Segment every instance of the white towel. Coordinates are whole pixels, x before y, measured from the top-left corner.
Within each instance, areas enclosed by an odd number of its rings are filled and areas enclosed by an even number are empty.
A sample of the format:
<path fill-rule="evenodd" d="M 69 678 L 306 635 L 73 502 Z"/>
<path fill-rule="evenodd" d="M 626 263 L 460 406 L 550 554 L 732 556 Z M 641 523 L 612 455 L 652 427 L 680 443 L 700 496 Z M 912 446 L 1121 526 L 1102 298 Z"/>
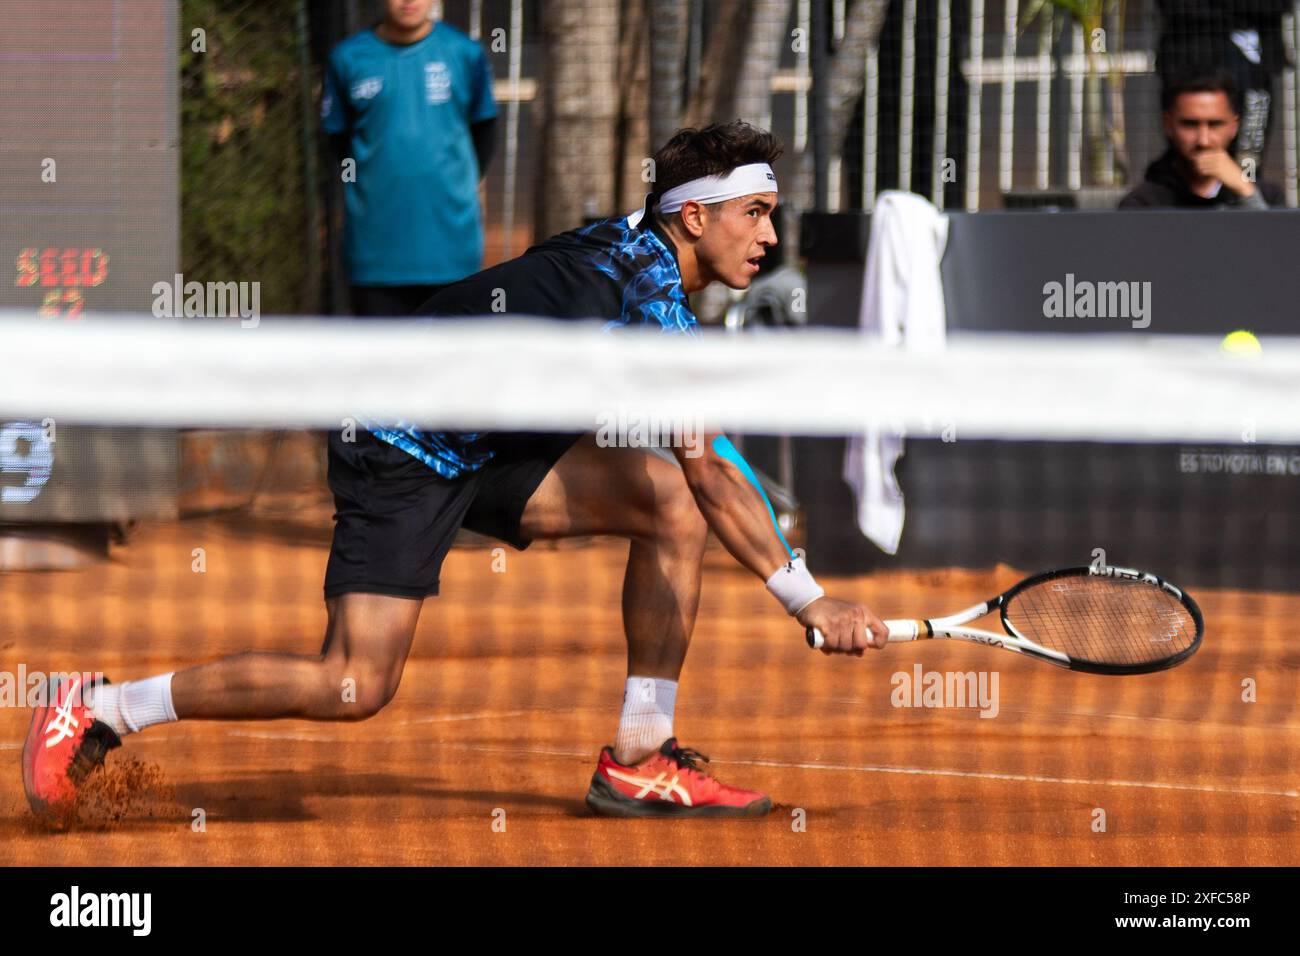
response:
<path fill-rule="evenodd" d="M 890 347 L 912 350 L 936 350 L 944 347 L 946 331 L 945 308 L 939 266 L 946 244 L 948 224 L 946 217 L 924 198 L 904 192 L 886 191 L 879 196 L 872 216 L 859 326 L 865 335 L 874 336 Z M 869 426 L 863 435 L 851 437 L 846 451 L 843 478 L 855 492 L 858 524 L 864 535 L 888 554 L 897 553 L 904 521 L 904 498 L 893 470 L 904 449 L 902 427 L 884 428 Z"/>

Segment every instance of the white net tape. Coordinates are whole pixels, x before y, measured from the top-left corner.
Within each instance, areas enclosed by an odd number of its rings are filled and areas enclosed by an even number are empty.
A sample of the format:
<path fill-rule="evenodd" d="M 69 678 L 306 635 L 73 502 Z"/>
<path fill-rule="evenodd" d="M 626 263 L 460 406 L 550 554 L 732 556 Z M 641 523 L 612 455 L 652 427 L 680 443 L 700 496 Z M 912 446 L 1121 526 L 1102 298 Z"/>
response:
<path fill-rule="evenodd" d="M 208 320 L 179 321 L 115 315 L 70 324 L 0 315 L 0 340 L 7 344 L 0 380 L 0 415 L 93 424 L 338 428 L 350 419 L 404 420 L 435 428 L 590 431 L 613 416 L 651 416 L 755 433 L 852 434 L 870 423 L 924 436 L 951 426 L 966 438 L 1300 442 L 1300 340 L 1266 339 L 1260 355 L 1225 355 L 1213 339 L 1174 336 L 969 334 L 951 337 L 944 351 L 922 354 L 885 348 L 851 331 L 814 329 L 736 335 L 708 329 L 696 342 L 673 336 L 603 333 L 593 324 L 499 317 L 453 321 L 264 320 L 255 327 Z"/>

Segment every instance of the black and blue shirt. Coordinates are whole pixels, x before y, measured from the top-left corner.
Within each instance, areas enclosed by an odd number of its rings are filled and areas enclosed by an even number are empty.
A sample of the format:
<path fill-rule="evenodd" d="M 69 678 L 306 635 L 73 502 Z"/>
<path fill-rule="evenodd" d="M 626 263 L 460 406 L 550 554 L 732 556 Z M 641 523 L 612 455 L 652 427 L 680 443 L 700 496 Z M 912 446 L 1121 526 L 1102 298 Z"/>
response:
<path fill-rule="evenodd" d="M 674 245 L 651 219 L 648 208 L 630 217 L 605 220 L 554 236 L 516 258 L 480 272 L 442 290 L 416 312 L 423 315 L 444 316 L 490 315 L 502 311 L 515 315 L 570 319 L 604 319 L 605 332 L 631 327 L 695 336 L 699 328 L 685 293 Z M 475 446 L 482 433 L 430 432 L 403 422 L 391 427 L 370 429 L 375 436 L 413 455 L 442 476 L 450 479 L 478 469 L 491 458 L 491 451 Z"/>

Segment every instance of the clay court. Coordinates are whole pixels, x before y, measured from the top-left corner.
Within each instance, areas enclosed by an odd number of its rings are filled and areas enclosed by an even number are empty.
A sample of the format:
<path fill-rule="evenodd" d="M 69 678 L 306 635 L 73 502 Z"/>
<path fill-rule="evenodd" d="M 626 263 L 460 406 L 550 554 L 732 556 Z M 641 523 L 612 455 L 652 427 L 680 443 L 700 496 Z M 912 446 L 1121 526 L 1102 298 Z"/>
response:
<path fill-rule="evenodd" d="M 94 802 L 66 832 L 48 832 L 31 819 L 22 795 L 19 755 L 30 712 L 7 707 L 0 711 L 0 864 L 360 864 L 1157 865 L 1294 865 L 1300 862 L 1300 738 L 1296 705 L 1300 659 L 1287 629 L 1269 624 L 1296 618 L 1300 602 L 1294 595 L 1195 591 L 1207 621 L 1204 645 L 1188 663 L 1161 674 L 1123 678 L 1076 674 L 995 650 L 946 642 L 891 647 L 859 659 L 816 655 L 757 582 L 715 546 L 707 556 L 702 606 L 675 722 L 683 743 L 707 753 L 724 779 L 770 792 L 778 806 L 758 821 L 622 821 L 590 817 L 582 801 L 599 747 L 612 737 L 625 670 L 618 600 L 626 545 L 609 539 L 518 552 L 458 547 L 444 566 L 442 597 L 426 604 L 397 699 L 365 723 L 180 723 L 149 729 L 112 753 Z M 99 670 L 120 682 L 247 649 L 315 653 L 326 621 L 319 591 L 329 545 L 329 509 L 281 514 L 234 514 L 143 526 L 103 564 L 81 572 L 0 574 L 0 643 L 5 661 L 34 670 Z M 832 593 L 867 600 L 882 618 L 947 613 L 990 596 L 1032 569 L 893 572 L 826 582 Z M 997 671 L 1000 695 L 997 717 L 982 719 L 976 709 L 895 708 L 891 675 L 920 663 L 926 671 Z M 206 572 L 192 572 L 193 548 L 205 548 Z M 1246 678 L 1255 681 L 1257 702 L 1241 699 Z M 201 808 L 204 832 L 191 825 Z"/>

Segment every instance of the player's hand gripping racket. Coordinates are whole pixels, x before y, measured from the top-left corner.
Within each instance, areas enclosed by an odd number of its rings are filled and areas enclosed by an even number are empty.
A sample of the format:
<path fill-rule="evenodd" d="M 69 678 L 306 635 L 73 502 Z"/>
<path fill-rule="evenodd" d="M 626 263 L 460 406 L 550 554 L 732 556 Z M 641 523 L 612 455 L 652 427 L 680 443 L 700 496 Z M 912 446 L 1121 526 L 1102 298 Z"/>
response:
<path fill-rule="evenodd" d="M 1074 670 L 1106 674 L 1141 674 L 1169 668 L 1187 659 L 1200 645 L 1204 628 L 1201 612 L 1193 599 L 1182 590 L 1152 574 L 1136 570 L 1105 566 L 1065 568 L 1034 575 L 994 598 L 947 617 L 924 620 L 885 620 L 891 643 L 944 637 L 1000 647 Z M 962 626 L 995 610 L 1000 612 L 1003 634 Z M 823 647 L 823 636 L 816 628 L 808 628 L 806 637 L 811 648 Z"/>

